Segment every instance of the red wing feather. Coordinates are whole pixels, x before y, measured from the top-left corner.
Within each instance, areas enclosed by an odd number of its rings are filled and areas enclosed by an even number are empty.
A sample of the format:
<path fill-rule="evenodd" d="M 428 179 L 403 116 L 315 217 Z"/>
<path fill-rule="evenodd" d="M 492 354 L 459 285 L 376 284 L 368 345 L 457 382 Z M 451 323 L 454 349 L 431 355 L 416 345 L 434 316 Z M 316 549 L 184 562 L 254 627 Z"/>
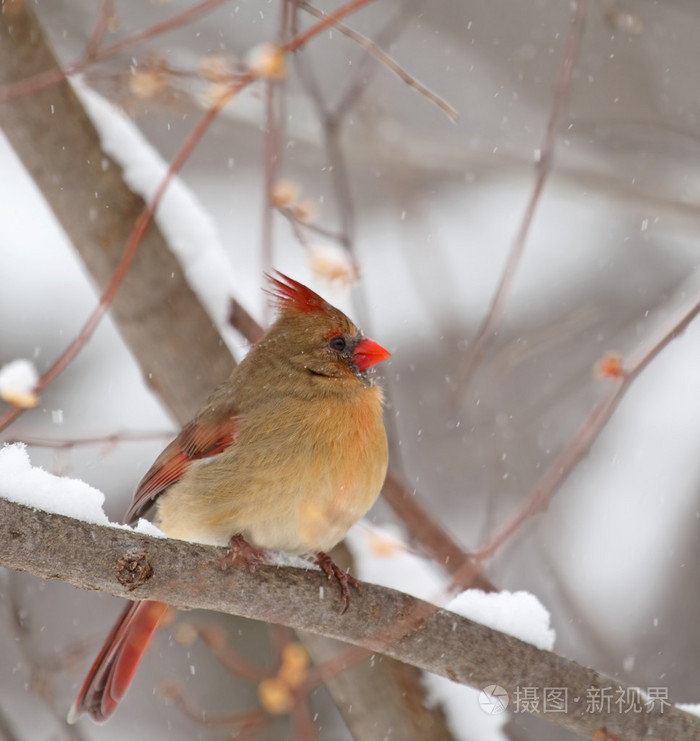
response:
<path fill-rule="evenodd" d="M 125 515 L 125 522 L 132 524 L 147 511 L 159 494 L 181 479 L 193 461 L 217 455 L 234 443 L 238 424 L 238 417 L 227 417 L 222 420 L 194 421 L 185 426 L 179 434 L 163 451 L 143 478 L 137 487 L 131 504 Z"/>

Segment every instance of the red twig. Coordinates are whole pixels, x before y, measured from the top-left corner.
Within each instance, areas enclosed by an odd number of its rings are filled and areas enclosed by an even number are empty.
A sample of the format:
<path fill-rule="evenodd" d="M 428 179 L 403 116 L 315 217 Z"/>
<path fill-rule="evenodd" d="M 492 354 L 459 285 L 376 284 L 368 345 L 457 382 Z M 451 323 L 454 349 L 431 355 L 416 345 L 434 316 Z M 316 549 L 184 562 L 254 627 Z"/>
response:
<path fill-rule="evenodd" d="M 101 8 L 98 19 L 85 52 L 80 59 L 64 67 L 58 67 L 36 75 L 14 84 L 0 88 L 0 103 L 33 94 L 63 80 L 64 78 L 81 72 L 92 63 L 105 60 L 130 49 L 148 40 L 192 22 L 197 17 L 221 5 L 225 0 L 207 0 L 162 22 L 153 25 L 141 32 L 101 49 L 94 48 L 105 32 L 100 28 L 104 22 Z"/>
<path fill-rule="evenodd" d="M 635 379 L 669 343 L 683 332 L 694 318 L 700 313 L 700 299 L 696 297 L 690 304 L 677 313 L 667 328 L 660 332 L 658 337 L 647 342 L 633 355 L 606 396 L 598 402 L 569 445 L 552 462 L 533 489 L 520 512 L 496 534 L 474 556 L 474 563 L 466 564 L 459 579 L 461 583 L 469 582 L 470 569 L 476 573 L 506 541 L 510 539 L 533 514 L 539 511 L 546 505 L 590 448 Z"/>
<path fill-rule="evenodd" d="M 574 0 L 569 29 L 558 68 L 552 105 L 536 171 L 536 179 L 524 212 L 519 229 L 512 246 L 497 288 L 493 296 L 489 309 L 456 374 L 455 389 L 456 396 L 462 394 L 470 382 L 479 363 L 494 336 L 494 331 L 501 319 L 508 296 L 522 257 L 529 232 L 544 186 L 552 168 L 558 132 L 570 98 L 574 71 L 579 57 L 584 28 L 588 0 Z"/>
<path fill-rule="evenodd" d="M 171 164 L 166 174 L 149 203 L 145 204 L 133 228 L 121 258 L 109 283 L 102 295 L 98 304 L 77 336 L 53 364 L 39 380 L 34 390 L 39 393 L 48 386 L 63 372 L 89 339 L 110 306 L 137 252 L 143 237 L 166 190 L 172 179 L 179 171 L 224 104 L 224 99 L 205 114 L 189 136 Z M 0 419 L 0 432 L 20 416 L 24 409 L 13 405 Z"/>
<path fill-rule="evenodd" d="M 352 0 L 352 1 L 340 7 L 334 12 L 329 14 L 306 31 L 299 35 L 283 46 L 284 51 L 289 52 L 294 52 L 302 47 L 313 37 L 324 30 L 332 26 L 339 20 L 343 18 L 375 0 Z"/>
<path fill-rule="evenodd" d="M 97 55 L 97 59 L 102 60 L 111 57 L 128 50 L 146 41 L 186 25 L 193 21 L 201 15 L 206 14 L 228 0 L 204 0 L 204 1 L 164 21 L 157 23 L 141 32 L 130 37 L 103 48 Z"/>
<path fill-rule="evenodd" d="M 237 676 L 252 683 L 257 684 L 270 674 L 269 672 L 249 661 L 235 650 L 228 641 L 224 632 L 217 627 L 204 625 L 193 625 L 194 630 L 216 658 L 225 668 Z"/>
<path fill-rule="evenodd" d="M 15 443 L 20 442 L 31 447 L 49 448 L 59 450 L 69 449 L 80 446 L 114 444 L 121 442 L 139 442 L 174 437 L 174 431 L 134 432 L 125 431 L 102 435 L 89 436 L 81 438 L 65 439 L 41 438 L 24 438 L 8 439 L 6 443 Z"/>
<path fill-rule="evenodd" d="M 290 718 L 294 733 L 295 741 L 314 741 L 318 738 L 311 713 L 309 704 L 310 694 L 305 692 L 292 707 L 290 711 Z"/>
<path fill-rule="evenodd" d="M 282 163 L 286 118 L 286 75 L 280 80 L 270 80 L 266 83 L 265 106 L 264 171 L 264 191 L 263 220 L 261 232 L 261 253 L 263 272 L 268 273 L 272 270 L 274 230 L 274 210 L 272 193 L 274 185 L 278 178 Z M 281 48 L 289 39 L 291 14 L 288 0 L 283 0 L 281 10 L 278 34 L 278 42 Z M 268 324 L 270 303 L 265 303 L 265 323 Z"/>
<path fill-rule="evenodd" d="M 235 738 L 238 740 L 251 738 L 254 729 L 263 725 L 269 720 L 269 716 L 260 709 L 242 711 L 221 715 L 215 715 L 206 710 L 198 704 L 190 697 L 186 695 L 178 685 L 171 681 L 162 681 L 158 688 L 159 694 L 166 699 L 172 701 L 186 718 L 201 726 L 212 729 L 223 729 L 228 730 L 235 729 Z"/>
<path fill-rule="evenodd" d="M 361 63 L 361 67 L 365 66 L 365 60 L 372 57 L 382 64 L 406 84 L 413 88 L 443 111 L 453 122 L 457 122 L 459 115 L 452 106 L 406 71 L 392 58 L 382 50 L 383 40 L 375 42 L 368 39 L 342 23 L 336 22 L 334 27 L 360 46 L 368 53 Z M 349 90 L 343 101 L 336 110 L 342 115 L 353 103 L 353 99 L 359 96 L 359 92 Z M 325 13 L 304 0 L 298 0 L 297 6 L 319 18 L 324 17 Z M 416 0 L 409 8 L 402 8 L 396 21 L 406 22 L 420 0 Z M 368 75 L 356 74 L 357 84 L 366 87 L 368 83 Z M 394 28 L 392 35 L 398 33 L 398 29 Z"/>
<path fill-rule="evenodd" d="M 86 48 L 85 54 L 85 58 L 92 59 L 98 51 L 100 45 L 108 28 L 110 20 L 114 11 L 113 4 L 113 0 L 101 0 L 96 22 Z"/>
<path fill-rule="evenodd" d="M 277 113 L 278 84 L 269 81 L 266 86 L 265 101 L 265 122 L 266 128 L 264 140 L 264 197 L 263 220 L 261 232 L 261 253 L 263 272 L 269 273 L 272 267 L 274 213 L 272 205 L 272 190 L 278 176 L 280 148 L 280 123 Z"/>

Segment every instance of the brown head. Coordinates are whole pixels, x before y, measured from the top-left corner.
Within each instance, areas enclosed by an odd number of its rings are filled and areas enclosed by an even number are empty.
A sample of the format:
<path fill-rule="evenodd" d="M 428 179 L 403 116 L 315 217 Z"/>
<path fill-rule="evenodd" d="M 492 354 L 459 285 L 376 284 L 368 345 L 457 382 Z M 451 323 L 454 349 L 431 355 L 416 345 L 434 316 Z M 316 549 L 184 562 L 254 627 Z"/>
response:
<path fill-rule="evenodd" d="M 345 314 L 304 285 L 276 271 L 276 276 L 268 275 L 269 286 L 268 293 L 274 297 L 279 313 L 278 318 L 261 341 L 247 357 L 256 356 L 255 366 L 276 367 L 281 375 L 292 373 L 290 379 L 299 389 L 306 387 L 315 391 L 337 392 L 350 386 L 371 385 L 367 372 L 373 366 L 390 357 L 390 353 L 377 343 L 366 337 Z"/>

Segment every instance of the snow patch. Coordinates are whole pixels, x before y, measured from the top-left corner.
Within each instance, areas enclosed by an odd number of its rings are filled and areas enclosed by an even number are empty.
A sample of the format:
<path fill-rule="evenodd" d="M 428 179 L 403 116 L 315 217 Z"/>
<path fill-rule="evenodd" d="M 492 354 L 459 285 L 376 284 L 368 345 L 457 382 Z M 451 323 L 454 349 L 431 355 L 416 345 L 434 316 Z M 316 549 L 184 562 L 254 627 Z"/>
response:
<path fill-rule="evenodd" d="M 138 522 L 131 529 L 140 534 L 158 538 L 167 538 L 166 534 L 162 531 L 152 522 L 144 518 L 139 518 Z M 121 527 L 129 527 L 125 525 L 118 525 Z"/>
<path fill-rule="evenodd" d="M 376 527 L 362 521 L 351 529 L 346 537 L 346 541 L 354 556 L 359 577 L 372 583 L 401 591 L 434 603 L 441 603 L 440 596 L 447 594 L 449 581 L 444 572 L 433 563 L 411 552 L 398 526 Z M 469 589 L 455 597 L 445 605 L 446 609 L 546 650 L 551 650 L 555 640 L 555 632 L 550 626 L 550 614 L 534 595 L 524 591 L 487 593 L 477 589 Z"/>
<path fill-rule="evenodd" d="M 6 499 L 30 507 L 79 519 L 85 522 L 101 525 L 111 525 L 103 510 L 104 494 L 81 480 L 56 476 L 38 467 L 32 467 L 25 445 L 17 443 L 0 448 L 0 495 Z"/>
<path fill-rule="evenodd" d="M 216 324 L 231 350 L 241 350 L 241 342 L 227 322 L 229 302 L 232 295 L 239 297 L 247 292 L 238 289 L 234 269 L 223 248 L 214 220 L 180 178 L 175 175 L 170 182 L 156 210 L 155 219 L 169 246 L 182 266 L 188 282 Z M 72 79 L 73 86 L 99 134 L 102 148 L 122 166 L 124 179 L 131 189 L 143 197 L 146 202 L 151 200 L 167 175 L 169 167 L 157 151 L 144 138 L 132 121 L 115 106 L 78 80 Z"/>
<path fill-rule="evenodd" d="M 103 493 L 81 480 L 67 477 L 57 476 L 32 465 L 25 446 L 22 442 L 0 447 L 0 497 L 22 505 L 47 512 L 64 515 L 92 524 L 130 529 L 127 525 L 110 522 L 103 509 L 105 498 Z M 134 529 L 138 533 L 155 537 L 165 537 L 163 533 L 149 521 L 141 519 Z"/>
<path fill-rule="evenodd" d="M 371 525 L 365 521 L 360 521 L 347 533 L 345 541 L 353 554 L 359 578 L 378 585 L 398 590 L 418 598 L 433 602 L 440 593 L 448 587 L 448 582 L 443 572 L 435 564 L 411 552 L 398 526 L 388 526 L 379 527 Z"/>
<path fill-rule="evenodd" d="M 555 642 L 555 632 L 550 626 L 551 615 L 538 599 L 530 593 L 523 591 L 513 592 L 503 591 L 492 593 L 487 593 L 477 589 L 470 589 L 458 595 L 447 605 L 447 609 L 482 624 L 531 644 L 542 650 L 552 650 Z"/>
<path fill-rule="evenodd" d="M 446 714 L 449 729 L 457 741 L 509 741 L 503 730 L 502 730 L 510 716 L 506 711 L 496 714 L 486 712 L 479 704 L 480 690 L 463 685 L 437 675 L 425 673 L 423 677 L 423 683 L 427 691 L 427 701 L 430 707 L 441 705 Z"/>

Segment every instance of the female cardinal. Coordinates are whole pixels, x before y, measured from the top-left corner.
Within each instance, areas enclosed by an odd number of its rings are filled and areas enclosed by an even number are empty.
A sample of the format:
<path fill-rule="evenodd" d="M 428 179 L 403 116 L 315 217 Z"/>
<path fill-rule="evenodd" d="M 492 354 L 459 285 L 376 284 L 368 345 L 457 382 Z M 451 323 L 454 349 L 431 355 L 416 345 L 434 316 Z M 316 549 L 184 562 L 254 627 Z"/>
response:
<path fill-rule="evenodd" d="M 168 537 L 216 545 L 229 545 L 231 557 L 242 556 L 252 566 L 263 557 L 259 549 L 282 550 L 298 554 L 315 553 L 323 570 L 339 579 L 347 607 L 349 578 L 325 554 L 372 505 L 382 486 L 387 467 L 387 442 L 382 417 L 382 392 L 367 376 L 368 369 L 389 357 L 387 350 L 364 336 L 344 314 L 303 285 L 279 273 L 278 278 L 267 276 L 280 313 L 275 323 L 159 457 L 138 485 L 124 520 L 132 524 L 157 500 L 156 522 Z M 124 695 L 168 605 L 154 601 L 130 602 L 110 633 L 69 713 L 68 722 L 75 722 L 85 711 L 97 722 L 106 722 Z"/>

